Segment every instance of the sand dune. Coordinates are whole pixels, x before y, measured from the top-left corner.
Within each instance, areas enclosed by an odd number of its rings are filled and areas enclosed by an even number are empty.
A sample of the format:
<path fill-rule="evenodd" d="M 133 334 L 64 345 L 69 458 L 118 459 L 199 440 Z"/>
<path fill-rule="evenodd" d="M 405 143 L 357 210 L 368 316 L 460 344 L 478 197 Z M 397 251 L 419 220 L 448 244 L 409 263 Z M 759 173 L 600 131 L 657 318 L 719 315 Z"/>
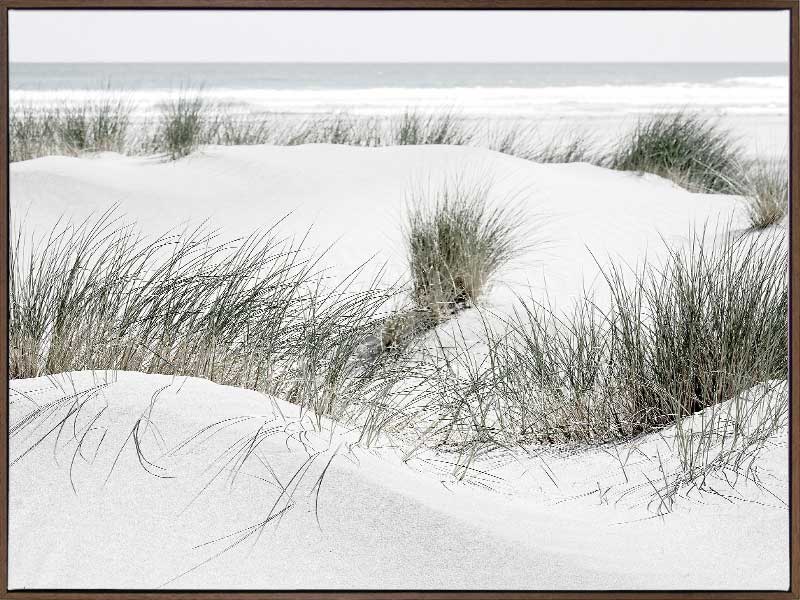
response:
<path fill-rule="evenodd" d="M 651 485 L 676 459 L 670 430 L 625 443 L 565 453 L 538 447 L 480 457 L 465 481 L 454 481 L 447 453 L 422 452 L 403 463 L 403 449 L 385 438 L 369 449 L 356 445 L 358 435 L 328 420 L 319 432 L 297 406 L 251 391 L 225 387 L 198 379 L 129 373 L 78 373 L 11 382 L 9 588 L 53 587 L 286 588 L 618 589 L 784 589 L 789 585 L 786 434 L 783 430 L 757 459 L 763 488 L 743 480 L 720 495 L 697 492 L 681 495 L 669 513 L 658 516 Z M 369 259 L 387 264 L 388 277 L 403 278 L 405 267 L 401 232 L 405 190 L 450 176 L 492 178 L 494 202 L 520 200 L 541 243 L 525 252 L 488 295 L 487 306 L 510 311 L 519 293 L 564 304 L 598 279 L 598 263 L 612 256 L 634 264 L 688 238 L 691 226 L 745 226 L 742 210 L 735 197 L 691 194 L 658 177 L 611 171 L 584 164 L 541 165 L 477 148 L 433 146 L 365 149 L 339 146 L 267 147 L 208 147 L 178 162 L 107 155 L 79 158 L 50 157 L 11 165 L 11 210 L 17 224 L 42 234 L 63 215 L 80 218 L 114 205 L 148 235 L 206 219 L 227 237 L 246 234 L 288 215 L 280 230 L 294 236 L 312 226 L 309 247 L 331 247 L 324 263 L 341 276 Z M 773 394 L 787 394 L 779 384 Z"/>
<path fill-rule="evenodd" d="M 788 584 L 788 524 L 785 445 L 770 449 L 758 460 L 772 494 L 744 483 L 730 492 L 738 502 L 704 493 L 682 500 L 674 512 L 656 519 L 648 502 L 647 478 L 658 477 L 657 451 L 668 452 L 668 444 L 656 434 L 638 442 L 613 449 L 624 458 L 624 472 L 609 448 L 589 450 L 570 456 L 492 456 L 474 466 L 492 474 L 455 482 L 447 475 L 446 455 L 424 455 L 404 465 L 395 447 L 358 448 L 352 445 L 357 437 L 337 426 L 316 434 L 295 406 L 248 391 L 216 385 L 203 380 L 131 373 L 80 373 L 22 381 L 12 382 L 12 417 L 28 413 L 31 404 L 61 403 L 42 413 L 25 435 L 12 436 L 11 456 L 14 461 L 65 416 L 75 399 L 81 406 L 56 442 L 53 435 L 13 465 L 10 472 L 10 587 L 231 588 L 359 588 L 552 589 L 697 588 L 744 589 L 785 588 Z M 254 436 L 265 438 L 245 461 Z M 138 451 L 131 433 L 138 421 Z"/>
<path fill-rule="evenodd" d="M 493 181 L 491 200 L 498 202 L 518 201 L 526 210 L 533 244 L 504 276 L 489 301 L 498 307 L 508 306 L 515 294 L 566 301 L 596 281 L 599 263 L 612 256 L 636 263 L 646 256 L 654 258 L 664 247 L 663 240 L 676 244 L 688 239 L 691 227 L 747 226 L 743 206 L 730 196 L 692 194 L 657 176 L 612 171 L 586 164 L 543 165 L 479 148 L 444 146 L 365 148 L 331 145 L 292 146 L 208 147 L 182 161 L 166 162 L 151 158 L 128 158 L 111 154 L 90 158 L 50 157 L 13 164 L 11 171 L 12 214 L 27 227 L 45 231 L 63 214 L 76 219 L 101 212 L 112 205 L 147 234 L 157 235 L 169 229 L 206 220 L 228 238 L 269 227 L 286 216 L 279 229 L 287 235 L 300 236 L 310 228 L 308 247 L 328 251 L 324 264 L 344 276 L 370 259 L 375 266 L 387 264 L 387 281 L 404 277 L 405 259 L 402 241 L 403 212 L 409 190 L 440 187 L 442 180 Z"/>

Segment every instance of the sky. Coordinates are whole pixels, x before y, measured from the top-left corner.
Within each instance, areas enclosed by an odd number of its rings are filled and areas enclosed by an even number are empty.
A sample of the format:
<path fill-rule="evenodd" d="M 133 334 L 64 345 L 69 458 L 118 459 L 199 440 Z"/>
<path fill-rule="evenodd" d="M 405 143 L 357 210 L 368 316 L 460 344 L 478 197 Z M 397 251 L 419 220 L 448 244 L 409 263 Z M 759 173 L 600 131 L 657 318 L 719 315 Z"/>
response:
<path fill-rule="evenodd" d="M 10 61 L 15 62 L 509 62 L 706 62 L 783 62 L 788 60 L 789 11 L 298 11 L 213 11 L 9 10 Z"/>

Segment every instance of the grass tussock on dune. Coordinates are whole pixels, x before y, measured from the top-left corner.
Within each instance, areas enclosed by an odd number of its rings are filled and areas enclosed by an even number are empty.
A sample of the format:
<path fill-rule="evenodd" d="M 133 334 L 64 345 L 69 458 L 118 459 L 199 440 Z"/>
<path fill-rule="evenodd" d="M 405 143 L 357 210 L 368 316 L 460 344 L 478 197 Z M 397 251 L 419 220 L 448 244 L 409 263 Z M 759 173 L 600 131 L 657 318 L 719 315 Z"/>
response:
<path fill-rule="evenodd" d="M 227 355 L 245 341 L 245 330 L 249 341 L 268 335 L 274 348 L 283 348 L 285 320 L 263 311 L 282 299 L 287 319 L 292 317 L 291 305 L 305 274 L 292 247 L 280 247 L 272 237 L 261 235 L 243 241 L 237 249 L 217 242 L 213 233 L 190 231 L 147 241 L 105 214 L 96 219 L 57 227 L 46 240 L 30 247 L 19 234 L 11 250 L 10 311 L 11 377 L 30 377 L 81 369 L 122 369 L 154 373 L 175 371 L 219 380 L 220 370 L 239 371 L 246 382 L 249 363 Z M 266 345 L 261 358 L 268 359 L 270 345 Z M 235 380 L 225 374 L 223 381 Z"/>
<path fill-rule="evenodd" d="M 197 148 L 203 141 L 204 130 L 207 126 L 208 112 L 208 106 L 201 94 L 189 95 L 183 94 L 164 103 L 162 107 L 157 129 L 154 137 L 155 149 L 160 150 L 165 153 L 173 160 L 187 156 Z"/>
<path fill-rule="evenodd" d="M 488 127 L 484 139 L 488 148 L 509 155 L 539 163 L 560 163 L 583 162 L 600 165 L 604 162 L 603 153 L 591 136 L 584 131 L 570 130 L 561 131 L 544 138 L 535 125 L 515 123 L 510 125 Z"/>
<path fill-rule="evenodd" d="M 473 306 L 486 291 L 500 269 L 508 264 L 527 246 L 531 245 L 522 210 L 512 201 L 502 205 L 490 205 L 489 198 L 492 186 L 490 181 L 470 183 L 463 177 L 456 177 L 439 185 L 415 190 L 409 197 L 404 236 L 411 283 L 411 307 L 397 311 L 385 321 L 381 335 L 382 348 L 402 348 L 416 337 L 448 319 L 460 311 Z"/>
<path fill-rule="evenodd" d="M 648 266 L 639 271 L 634 286 L 626 284 L 619 268 L 610 269 L 606 275 L 614 300 L 611 316 L 615 345 L 613 349 L 614 379 L 624 384 L 623 390 L 634 414 L 646 425 L 658 425 L 660 417 L 682 417 L 729 399 L 762 382 L 786 377 L 788 367 L 788 251 L 783 235 L 765 239 L 746 237 L 730 240 L 720 235 L 710 237 L 700 233 L 686 250 L 673 250 L 664 267 Z"/>
<path fill-rule="evenodd" d="M 523 235 L 523 215 L 513 203 L 493 206 L 489 204 L 490 183 L 467 183 L 463 178 L 430 190 L 411 194 L 408 219 L 405 236 L 413 289 L 412 296 L 416 303 L 436 315 L 449 315 L 459 307 L 470 307 L 483 294 L 492 277 L 520 252 L 525 242 Z"/>
<path fill-rule="evenodd" d="M 608 165 L 613 169 L 652 173 L 668 178 L 693 191 L 715 193 L 736 193 L 733 183 L 740 178 L 741 148 L 729 132 L 716 123 L 705 119 L 698 114 L 681 112 L 674 114 L 659 114 L 640 119 L 628 133 L 615 143 L 607 158 Z"/>
<path fill-rule="evenodd" d="M 611 293 L 610 307 L 601 309 L 588 297 L 577 302 L 572 313 L 557 313 L 543 305 L 528 302 L 510 323 L 502 344 L 495 344 L 492 386 L 497 386 L 506 401 L 504 420 L 522 435 L 545 441 L 599 441 L 630 436 L 668 425 L 691 414 L 730 399 L 761 382 L 786 378 L 788 369 L 788 254 L 784 239 L 755 240 L 747 236 L 735 239 L 699 234 L 687 250 L 671 250 L 663 264 L 646 263 L 636 270 L 614 264 L 604 270 L 605 282 Z"/>
<path fill-rule="evenodd" d="M 789 187 L 788 164 L 787 160 L 773 160 L 761 161 L 757 160 L 742 168 L 742 175 L 736 185 L 737 193 L 748 199 L 747 209 L 751 226 L 755 229 L 762 229 L 781 222 L 787 216 L 789 207 Z"/>

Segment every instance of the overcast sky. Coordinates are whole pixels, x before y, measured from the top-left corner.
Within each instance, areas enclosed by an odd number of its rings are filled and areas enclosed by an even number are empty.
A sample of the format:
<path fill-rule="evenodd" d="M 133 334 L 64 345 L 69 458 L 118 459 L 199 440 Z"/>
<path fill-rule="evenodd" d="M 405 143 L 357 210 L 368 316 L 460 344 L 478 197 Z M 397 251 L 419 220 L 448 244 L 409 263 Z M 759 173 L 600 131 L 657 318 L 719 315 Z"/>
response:
<path fill-rule="evenodd" d="M 9 10 L 11 60 L 23 62 L 116 61 L 315 62 L 536 61 L 788 61 L 789 20 L 787 11 L 386 11 L 149 11 Z"/>

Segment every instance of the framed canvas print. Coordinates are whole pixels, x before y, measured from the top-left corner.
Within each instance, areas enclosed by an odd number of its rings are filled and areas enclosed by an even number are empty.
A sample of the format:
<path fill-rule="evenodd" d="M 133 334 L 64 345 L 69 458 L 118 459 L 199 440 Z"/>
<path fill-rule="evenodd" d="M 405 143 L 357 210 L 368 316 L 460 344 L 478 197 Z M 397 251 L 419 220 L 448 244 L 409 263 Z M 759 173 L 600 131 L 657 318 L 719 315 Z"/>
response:
<path fill-rule="evenodd" d="M 328 0 L 297 2 L 124 2 L 4 0 L 0 4 L 2 56 L 2 309 L 4 392 L 2 590 L 6 598 L 264 597 L 421 598 L 670 597 L 798 598 L 796 353 L 797 216 L 798 2 L 403 2 Z"/>

